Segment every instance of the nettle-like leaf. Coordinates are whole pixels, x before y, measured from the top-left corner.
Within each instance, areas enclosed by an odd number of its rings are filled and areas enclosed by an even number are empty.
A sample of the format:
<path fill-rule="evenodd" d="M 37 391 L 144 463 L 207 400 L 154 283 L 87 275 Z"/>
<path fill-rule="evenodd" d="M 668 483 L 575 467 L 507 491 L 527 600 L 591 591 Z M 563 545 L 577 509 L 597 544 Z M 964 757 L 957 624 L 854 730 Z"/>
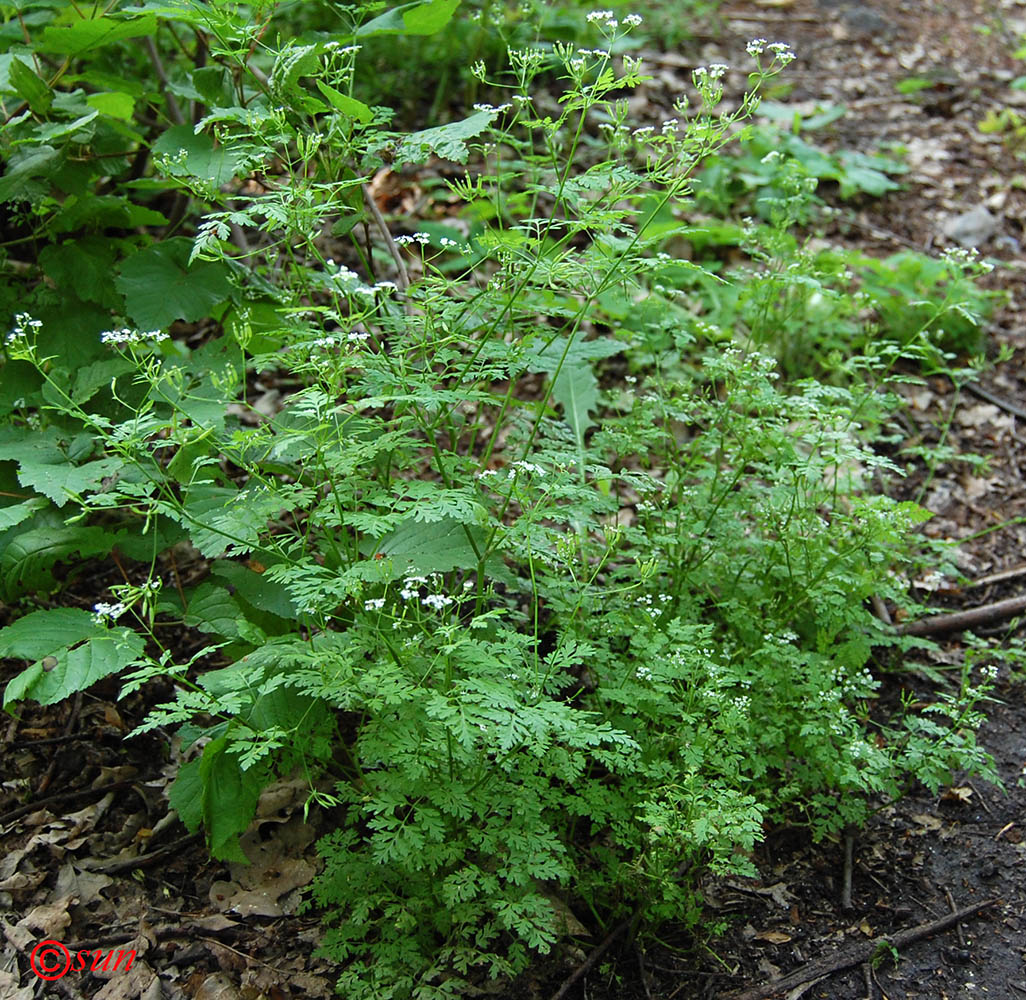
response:
<path fill-rule="evenodd" d="M 157 32 L 157 19 L 153 16 L 146 16 L 129 19 L 116 19 L 102 14 L 98 17 L 87 17 L 64 26 L 50 25 L 45 28 L 41 37 L 33 44 L 37 51 L 63 55 L 73 58 L 80 57 L 91 51 L 118 41 L 153 35 Z"/>
<path fill-rule="evenodd" d="M 485 132 L 497 115 L 492 111 L 481 111 L 463 120 L 413 133 L 404 139 L 394 157 L 397 163 L 424 163 L 432 155 L 459 163 L 466 163 L 469 155 L 467 140 L 473 139 Z"/>
<path fill-rule="evenodd" d="M 244 152 L 230 146 L 215 146 L 213 139 L 204 133 L 196 134 L 191 124 L 170 127 L 151 146 L 153 154 L 164 155 L 173 159 L 172 173 L 184 173 L 201 179 L 219 187 L 233 179 L 245 168 L 248 158 Z"/>
<path fill-rule="evenodd" d="M 57 562 L 68 561 L 72 557 L 85 558 L 108 555 L 121 536 L 96 526 L 66 525 L 58 512 L 51 508 L 42 510 L 32 518 L 24 521 L 0 536 L 0 592 L 5 600 L 13 600 L 26 593 L 35 592 L 49 593 L 57 589 L 58 585 L 52 571 Z"/>
<path fill-rule="evenodd" d="M 238 837 L 247 828 L 253 817 L 260 794 L 267 780 L 267 774 L 260 767 L 242 770 L 236 757 L 228 752 L 229 740 L 223 736 L 207 743 L 200 758 L 183 765 L 169 792 L 169 801 L 189 830 L 194 831 L 203 823 L 210 851 L 217 859 L 249 863 L 239 844 Z"/>
<path fill-rule="evenodd" d="M 226 266 L 219 262 L 200 262 L 189 265 L 191 240 L 176 237 L 151 246 L 135 254 L 124 262 L 115 285 L 124 296 L 127 313 L 140 328 L 163 330 L 176 320 L 198 320 L 208 315 L 213 307 L 230 297 L 232 286 Z"/>
<path fill-rule="evenodd" d="M 451 19 L 453 14 L 460 4 L 460 0 L 428 0 L 428 2 L 415 2 L 396 7 L 359 27 L 356 32 L 356 37 L 363 38 L 389 34 L 418 35 L 431 35 L 441 31 Z"/>
<path fill-rule="evenodd" d="M 79 609 L 63 608 L 33 612 L 0 631 L 0 656 L 36 660 L 33 664 L 7 684 L 4 696 L 4 707 L 29 698 L 44 705 L 52 704 L 138 662 L 144 653 L 145 641 L 139 634 L 126 627 L 108 628 L 97 622 L 91 614 Z"/>
<path fill-rule="evenodd" d="M 548 344 L 530 353 L 529 370 L 541 371 L 554 376 L 551 395 L 553 400 L 562 407 L 564 418 L 573 430 L 577 444 L 579 466 L 583 469 L 583 453 L 584 435 L 593 424 L 591 414 L 598 408 L 599 384 L 591 366 L 591 360 L 613 356 L 623 351 L 623 343 L 609 339 L 575 342 L 567 348 L 567 337 L 556 337 Z"/>

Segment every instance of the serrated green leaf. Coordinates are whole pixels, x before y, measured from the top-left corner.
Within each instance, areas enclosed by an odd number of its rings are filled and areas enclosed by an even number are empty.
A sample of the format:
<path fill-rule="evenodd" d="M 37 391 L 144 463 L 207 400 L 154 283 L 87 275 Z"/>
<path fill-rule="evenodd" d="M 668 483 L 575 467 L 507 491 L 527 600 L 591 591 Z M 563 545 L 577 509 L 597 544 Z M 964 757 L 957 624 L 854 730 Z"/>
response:
<path fill-rule="evenodd" d="M 47 497 L 58 507 L 63 507 L 69 500 L 96 485 L 103 479 L 123 467 L 123 460 L 116 458 L 99 459 L 77 466 L 70 463 L 60 452 L 54 455 L 23 459 L 18 472 L 19 482 L 24 486 L 30 487 Z"/>
<path fill-rule="evenodd" d="M 477 137 L 489 127 L 496 114 L 490 111 L 482 111 L 462 120 L 438 127 L 428 129 L 411 134 L 403 141 L 396 155 L 396 161 L 402 163 L 423 163 L 433 154 L 440 158 L 466 164 L 469 154 L 466 140 Z"/>
<path fill-rule="evenodd" d="M 126 39 L 154 35 L 157 30 L 157 20 L 153 15 L 134 18 L 130 20 L 119 20 L 101 15 L 97 18 L 80 20 L 65 26 L 49 25 L 35 44 L 36 51 L 66 55 L 74 58 L 92 50 Z"/>
<path fill-rule="evenodd" d="M 104 634 L 91 637 L 80 646 L 48 654 L 48 663 L 38 662 L 8 683 L 4 698 L 4 706 L 29 698 L 43 705 L 53 704 L 138 661 L 145 651 L 145 640 L 130 628 L 103 629 Z"/>
<path fill-rule="evenodd" d="M 0 508 L 0 531 L 4 531 L 22 522 L 32 516 L 38 511 L 47 506 L 47 500 L 41 497 L 34 497 L 20 503 Z"/>
<path fill-rule="evenodd" d="M 11 600 L 24 593 L 34 591 L 49 591 L 57 587 L 51 571 L 55 564 L 74 555 L 84 558 L 108 554 L 118 540 L 118 536 L 109 533 L 99 527 L 65 526 L 56 511 L 42 511 L 34 519 L 10 530 L 11 537 L 4 539 L 0 556 L 0 576 L 4 599 Z M 45 516 L 52 513 L 52 518 Z"/>
<path fill-rule="evenodd" d="M 175 157 L 183 149 L 186 154 L 180 165 L 176 165 L 174 170 L 205 180 L 218 187 L 233 179 L 242 168 L 246 159 L 241 153 L 226 146 L 215 147 L 213 139 L 205 133 L 195 134 L 191 125 L 179 125 L 167 129 L 151 147 L 154 154 Z"/>
<path fill-rule="evenodd" d="M 263 784 L 262 776 L 255 770 L 242 771 L 236 758 L 227 753 L 228 739 L 223 737 L 207 743 L 199 763 L 199 774 L 202 781 L 202 814 L 211 853 L 218 859 L 249 862 L 238 843 L 238 835 L 244 831 L 252 820 Z"/>
<path fill-rule="evenodd" d="M 346 95 L 322 81 L 318 80 L 315 84 L 333 106 L 347 116 L 362 123 L 367 123 L 373 120 L 373 112 L 367 105 L 360 101 Z"/>
<path fill-rule="evenodd" d="M 433 523 L 421 523 L 411 519 L 381 540 L 377 551 L 391 560 L 397 576 L 438 572 L 447 572 L 457 568 L 471 568 L 477 565 L 477 557 L 470 541 L 472 537 L 480 552 L 483 544 L 483 532 L 475 526 L 465 529 L 461 521 L 446 519 Z"/>
<path fill-rule="evenodd" d="M 53 95 L 50 89 L 28 65 L 15 58 L 9 65 L 9 80 L 17 95 L 27 101 L 34 114 L 43 115 L 48 111 L 53 101 Z"/>
<path fill-rule="evenodd" d="M 91 636 L 102 634 L 107 630 L 97 624 L 92 614 L 78 608 L 59 608 L 37 611 L 24 616 L 0 631 L 0 657 L 34 660 L 43 658 L 65 647 L 71 646 Z"/>
<path fill-rule="evenodd" d="M 395 34 L 428 35 L 437 33 L 448 23 L 459 4 L 460 0 L 430 0 L 426 3 L 414 3 L 402 5 L 386 12 L 361 26 L 355 33 L 357 37 L 365 38 L 378 35 Z"/>
<path fill-rule="evenodd" d="M 121 92 L 107 92 L 87 95 L 86 103 L 104 115 L 124 121 L 131 121 L 134 113 L 134 99 L 131 95 Z"/>
<path fill-rule="evenodd" d="M 146 248 L 126 260 L 115 285 L 125 297 L 126 311 L 141 329 L 165 329 L 176 320 L 194 321 L 209 315 L 212 308 L 229 297 L 232 288 L 226 267 L 221 262 L 200 262 L 188 265 L 192 242 L 184 238 L 174 238 Z"/>
<path fill-rule="evenodd" d="M 296 619 L 298 611 L 283 585 L 266 577 L 261 573 L 256 572 L 241 563 L 226 560 L 217 562 L 212 568 L 212 575 L 224 579 L 235 588 L 239 596 L 254 607 L 285 619 Z"/>
<path fill-rule="evenodd" d="M 196 628 L 203 632 L 216 634 L 228 638 L 237 638 L 239 634 L 238 621 L 242 616 L 242 612 L 238 604 L 225 588 L 209 583 L 202 583 L 188 598 L 188 606 L 183 620 L 187 626 Z"/>

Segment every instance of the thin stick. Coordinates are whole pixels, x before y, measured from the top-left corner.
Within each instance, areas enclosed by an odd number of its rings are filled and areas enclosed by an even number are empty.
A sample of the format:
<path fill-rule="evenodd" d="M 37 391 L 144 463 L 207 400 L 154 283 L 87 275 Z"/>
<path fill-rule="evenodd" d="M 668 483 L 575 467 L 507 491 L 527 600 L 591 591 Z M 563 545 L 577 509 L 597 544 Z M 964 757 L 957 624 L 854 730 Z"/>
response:
<path fill-rule="evenodd" d="M 852 910 L 852 876 L 853 862 L 854 830 L 849 828 L 845 833 L 844 840 L 844 862 L 843 881 L 841 897 L 841 905 L 843 910 Z"/>
<path fill-rule="evenodd" d="M 406 266 L 383 217 L 374 199 L 366 189 L 362 189 L 364 202 L 370 213 L 385 242 L 387 248 L 397 268 L 397 283 L 404 294 L 409 289 L 410 281 Z"/>
<path fill-rule="evenodd" d="M 843 971 L 870 960 L 882 944 L 888 943 L 896 949 L 901 949 L 921 939 L 946 930 L 965 919 L 1000 903 L 999 897 L 980 902 L 891 936 L 882 936 L 870 941 L 864 942 L 832 958 L 808 963 L 798 970 L 774 982 L 733 996 L 730 1000 L 765 1000 L 781 992 L 803 985 L 812 979 Z"/>
<path fill-rule="evenodd" d="M 961 923 L 956 924 L 956 929 L 960 947 L 964 949 L 966 945 L 964 933 Z M 949 889 L 945 888 L 944 891 L 945 897 L 952 912 L 957 910 L 953 897 Z"/>
<path fill-rule="evenodd" d="M 974 382 L 966 382 L 963 386 L 967 391 L 980 398 L 1021 419 L 1026 420 L 1026 411 L 1011 402 L 993 394 Z"/>
<path fill-rule="evenodd" d="M 628 929 L 633 921 L 633 917 L 623 921 L 612 929 L 606 937 L 587 957 L 567 979 L 551 1000 L 563 1000 L 575 984 L 590 971 L 615 940 Z"/>
<path fill-rule="evenodd" d="M 1002 570 L 991 573 L 976 579 L 967 584 L 967 589 L 975 588 L 1020 577 L 1026 575 L 1026 562 L 1021 564 Z"/>
<path fill-rule="evenodd" d="M 914 622 L 899 625 L 896 630 L 899 635 L 926 636 L 946 632 L 967 629 L 974 626 L 1013 617 L 1026 611 L 1026 596 L 1019 596 L 965 611 L 933 616 Z"/>

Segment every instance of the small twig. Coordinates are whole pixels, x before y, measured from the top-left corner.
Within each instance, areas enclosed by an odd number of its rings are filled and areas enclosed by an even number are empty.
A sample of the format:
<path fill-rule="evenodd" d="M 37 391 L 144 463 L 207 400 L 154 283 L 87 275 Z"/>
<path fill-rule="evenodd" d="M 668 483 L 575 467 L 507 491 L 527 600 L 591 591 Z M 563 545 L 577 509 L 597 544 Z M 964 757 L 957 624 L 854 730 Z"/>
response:
<path fill-rule="evenodd" d="M 1026 420 L 1026 410 L 1007 400 L 993 394 L 974 382 L 967 382 L 962 385 L 967 391 L 980 398 L 1021 419 Z"/>
<path fill-rule="evenodd" d="M 897 626 L 896 631 L 898 635 L 927 636 L 945 632 L 967 629 L 977 625 L 1010 618 L 1026 611 L 1026 596 L 1019 596 L 965 611 L 934 616 Z"/>
<path fill-rule="evenodd" d="M 634 946 L 639 968 L 639 972 L 641 981 L 647 1000 L 653 1000 L 651 991 L 648 982 L 648 977 L 645 964 L 644 954 L 640 946 L 636 941 Z"/>
<path fill-rule="evenodd" d="M 966 781 L 966 785 L 971 789 L 976 796 L 977 800 L 986 812 L 992 817 L 994 815 L 992 810 L 985 798 L 981 796 L 977 788 L 970 781 Z"/>
<path fill-rule="evenodd" d="M 1026 575 L 1026 562 L 1013 567 L 991 573 L 970 582 L 966 585 L 967 590 L 1020 577 Z"/>
<path fill-rule="evenodd" d="M 53 794 L 18 807 L 0 817 L 0 827 L 20 817 L 31 813 L 43 807 L 55 804 L 93 795 L 101 797 L 108 793 L 134 784 L 134 780 L 123 780 L 103 786 Z"/>
<path fill-rule="evenodd" d="M 71 709 L 62 734 L 66 738 L 72 736 L 81 708 L 82 700 L 82 692 L 78 691 L 73 700 Z M 36 791 L 36 795 L 42 795 L 49 787 L 57 768 L 59 756 L 55 754 L 51 759 L 48 767 Z"/>
<path fill-rule="evenodd" d="M 617 938 L 625 932 L 631 925 L 633 921 L 633 916 L 616 925 L 603 940 L 565 981 L 551 1000 L 563 1000 L 575 984 L 589 972 Z"/>
<path fill-rule="evenodd" d="M 875 592 L 870 598 L 873 611 L 877 618 L 888 625 L 893 624 L 890 614 L 884 602 Z"/>
<path fill-rule="evenodd" d="M 844 861 L 843 880 L 841 898 L 841 908 L 846 911 L 852 909 L 852 881 L 854 837 L 854 830 L 850 827 L 845 831 L 844 840 Z"/>
<path fill-rule="evenodd" d="M 882 998 L 882 1000 L 890 1000 L 879 981 L 875 970 L 870 962 L 870 970 L 872 979 L 879 990 Z"/>
<path fill-rule="evenodd" d="M 810 963 L 772 983 L 734 995 L 730 1000 L 765 1000 L 786 990 L 803 985 L 813 979 L 825 976 L 854 967 L 870 960 L 882 944 L 889 943 L 894 949 L 899 950 L 921 939 L 946 930 L 963 920 L 999 903 L 1000 898 L 994 898 L 961 909 L 955 912 L 890 936 L 882 936 L 859 944 L 834 957 Z"/>
<path fill-rule="evenodd" d="M 161 861 L 168 855 L 177 853 L 183 848 L 200 839 L 200 834 L 188 834 L 163 847 L 146 854 L 127 859 L 113 859 L 83 866 L 91 871 L 107 874 L 114 874 L 125 871 L 143 869 Z"/>
<path fill-rule="evenodd" d="M 397 268 L 397 283 L 404 296 L 410 285 L 409 275 L 404 262 L 385 221 L 374 199 L 367 190 L 363 188 L 363 197 L 365 205 L 368 209 L 376 225 Z"/>
<path fill-rule="evenodd" d="M 148 36 L 144 38 L 144 43 L 153 66 L 154 71 L 158 79 L 159 88 L 166 100 L 170 117 L 177 126 L 185 124 L 186 120 L 174 96 L 169 89 L 169 80 L 152 38 Z"/>
<path fill-rule="evenodd" d="M 964 949 L 966 945 L 964 932 L 961 923 L 957 923 L 956 929 L 960 947 Z M 952 912 L 956 912 L 957 908 L 950 890 L 945 887 L 944 890 L 945 897 Z"/>
<path fill-rule="evenodd" d="M 865 1000 L 875 1000 L 873 991 L 871 962 L 864 962 L 861 967 L 866 993 Z"/>

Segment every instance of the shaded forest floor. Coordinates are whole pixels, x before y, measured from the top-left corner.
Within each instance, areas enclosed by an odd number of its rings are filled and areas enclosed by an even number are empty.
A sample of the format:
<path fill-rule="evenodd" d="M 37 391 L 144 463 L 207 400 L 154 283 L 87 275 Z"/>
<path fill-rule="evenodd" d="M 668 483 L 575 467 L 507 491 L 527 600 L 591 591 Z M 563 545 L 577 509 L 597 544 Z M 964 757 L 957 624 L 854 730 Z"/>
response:
<path fill-rule="evenodd" d="M 261 816 L 245 844 L 255 863 L 246 868 L 211 861 L 199 841 L 168 817 L 164 792 L 178 765 L 158 732 L 126 743 L 124 737 L 169 690 L 117 703 L 113 680 L 52 709 L 29 706 L 0 733 L 0 911 L 5 937 L 0 955 L 0 1000 L 24 1000 L 39 996 L 211 1000 L 333 996 L 332 969 L 311 957 L 318 935 L 317 921 L 295 911 L 316 862 L 313 842 L 331 823 L 315 811 L 304 821 L 302 782 L 281 782 L 262 797 Z M 918 499 L 936 515 L 923 530 L 960 540 L 960 567 L 979 586 L 938 588 L 934 599 L 956 611 L 1023 593 L 1026 534 L 1023 470 L 1026 454 L 1026 387 L 1026 328 L 1021 319 L 1026 167 L 1002 139 L 980 134 L 977 122 L 1022 94 L 1007 87 L 1023 66 L 1010 56 L 1026 28 L 1026 4 L 1009 0 L 797 1 L 763 5 L 732 0 L 687 55 L 643 53 L 654 78 L 637 109 L 638 125 L 662 121 L 694 64 L 747 65 L 744 44 L 756 36 L 790 43 L 799 56 L 785 76 L 796 84 L 787 100 L 808 107 L 841 103 L 849 109 L 824 144 L 870 153 L 892 143 L 907 150 L 903 190 L 859 203 L 842 202 L 827 240 L 881 257 L 907 247 L 934 254 L 947 245 L 953 219 L 986 207 L 979 250 L 1004 264 L 987 281 L 1011 294 L 989 331 L 993 352 L 1004 343 L 1013 356 L 981 377 L 985 396 L 960 394 L 942 378 L 911 391 L 903 432 L 929 444 L 954 408 L 949 445 L 991 460 L 983 472 L 954 464 L 892 483 L 894 494 Z M 1003 672 L 981 741 L 998 765 L 1004 788 L 961 781 L 939 797 L 919 793 L 881 809 L 853 841 L 851 908 L 841 907 L 845 867 L 843 843 L 814 844 L 801 830 L 772 831 L 755 858 L 761 880 L 712 880 L 703 888 L 712 919 L 726 922 L 726 932 L 702 947 L 671 926 L 643 949 L 621 936 L 565 995 L 578 1000 L 667 1000 L 734 996 L 805 967 L 813 981 L 768 995 L 862 1000 L 1026 996 L 1026 841 L 1026 692 Z M 27 972 L 26 955 L 40 935 L 80 948 L 133 948 L 139 956 L 130 974 L 70 975 L 47 985 Z M 501 994 L 506 1000 L 553 997 L 599 941 L 554 956 Z M 876 938 L 923 926 L 958 908 L 995 901 L 947 930 L 926 934 L 876 964 L 867 961 Z M 65 598 L 87 608 L 116 576 L 108 566 L 75 579 Z M 965 650 L 955 633 L 928 667 L 957 666 Z M 932 85 L 904 97 L 894 84 L 913 75 Z M 855 956 L 848 968 L 827 972 L 840 955 Z M 727 75 L 728 94 L 745 83 L 739 72 Z"/>

